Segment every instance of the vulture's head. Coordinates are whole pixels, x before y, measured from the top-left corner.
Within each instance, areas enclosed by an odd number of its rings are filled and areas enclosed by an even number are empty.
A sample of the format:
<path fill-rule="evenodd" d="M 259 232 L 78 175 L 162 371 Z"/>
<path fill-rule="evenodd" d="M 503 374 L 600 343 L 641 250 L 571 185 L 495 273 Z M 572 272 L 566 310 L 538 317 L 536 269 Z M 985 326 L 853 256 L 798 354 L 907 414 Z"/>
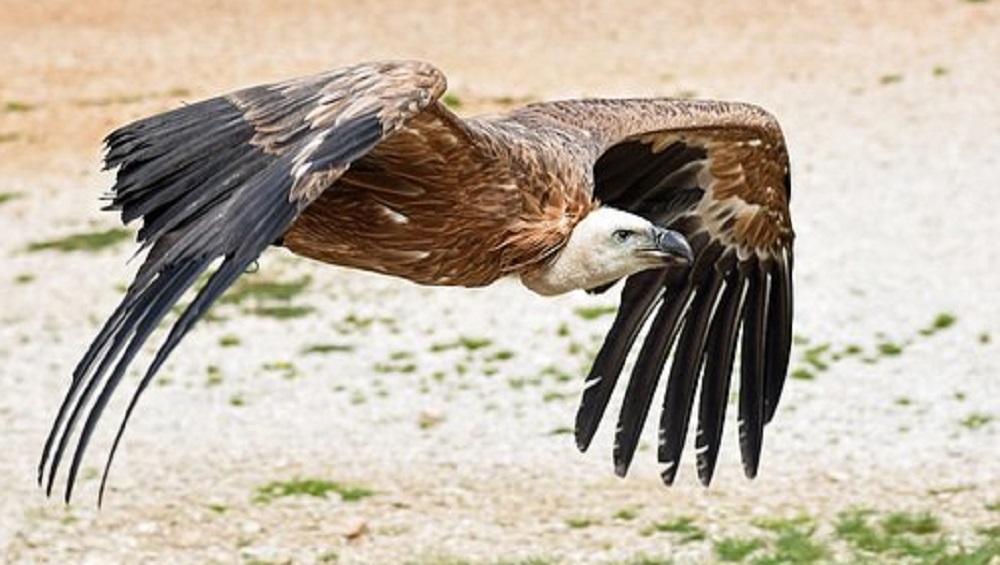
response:
<path fill-rule="evenodd" d="M 575 226 L 568 240 L 555 258 L 544 265 L 520 275 L 523 284 L 536 293 L 547 296 L 554 295 L 577 289 L 592 289 L 644 270 L 688 262 L 693 258 L 692 251 L 686 239 L 678 232 L 657 226 L 642 217 L 609 207 L 601 207 L 591 212 Z"/>

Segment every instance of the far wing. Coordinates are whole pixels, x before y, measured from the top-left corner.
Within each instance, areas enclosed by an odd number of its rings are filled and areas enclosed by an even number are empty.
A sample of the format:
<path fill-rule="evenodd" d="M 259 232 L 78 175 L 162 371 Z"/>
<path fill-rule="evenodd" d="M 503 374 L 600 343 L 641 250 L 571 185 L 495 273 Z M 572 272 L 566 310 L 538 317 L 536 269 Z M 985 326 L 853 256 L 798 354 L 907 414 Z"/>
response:
<path fill-rule="evenodd" d="M 763 110 L 746 104 L 679 100 L 607 100 L 553 104 L 546 112 L 586 130 L 595 141 L 594 196 L 610 206 L 635 212 L 661 225 L 676 229 L 686 235 L 697 257 L 690 268 L 647 271 L 628 278 L 617 315 L 590 372 L 577 419 L 576 435 L 579 448 L 588 449 L 628 356 L 646 319 L 653 316 L 625 391 L 616 434 L 614 458 L 617 473 L 624 476 L 632 460 L 660 376 L 671 353 L 672 361 L 660 418 L 658 460 L 665 465 L 662 476 L 667 485 L 674 481 L 699 383 L 697 450 L 699 478 L 708 485 L 715 469 L 737 348 L 739 352 L 739 436 L 746 476 L 757 475 L 764 425 L 773 417 L 787 373 L 792 332 L 792 230 L 788 206 L 790 183 L 788 159 L 783 137 L 775 120 Z"/>
<path fill-rule="evenodd" d="M 76 425 L 83 422 L 68 474 L 65 496 L 68 502 L 82 458 L 96 424 L 129 365 L 161 319 L 212 263 L 221 258 L 221 263 L 171 329 L 133 395 L 108 458 L 101 489 L 120 437 L 138 398 L 171 351 L 208 308 L 272 242 L 279 238 L 304 208 L 334 182 L 349 166 L 437 99 L 445 89 L 445 78 L 435 67 L 419 62 L 393 62 L 356 66 L 309 77 L 241 90 L 138 121 L 108 135 L 105 166 L 118 168 L 109 209 L 121 210 L 123 221 L 144 220 L 137 239 L 150 251 L 129 289 L 74 371 L 73 379 L 50 432 L 39 467 L 39 480 L 51 494 L 55 476 Z"/>

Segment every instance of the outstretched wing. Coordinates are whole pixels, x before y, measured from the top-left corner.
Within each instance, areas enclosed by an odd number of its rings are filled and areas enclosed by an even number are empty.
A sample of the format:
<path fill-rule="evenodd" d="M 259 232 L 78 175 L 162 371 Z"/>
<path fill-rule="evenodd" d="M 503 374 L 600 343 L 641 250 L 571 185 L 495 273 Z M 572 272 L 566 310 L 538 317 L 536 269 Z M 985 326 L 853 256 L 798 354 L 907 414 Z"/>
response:
<path fill-rule="evenodd" d="M 615 472 L 624 476 L 632 460 L 660 376 L 670 353 L 673 357 L 660 417 L 658 455 L 664 482 L 671 484 L 677 471 L 699 382 L 698 428 L 695 442 L 699 477 L 706 486 L 714 475 L 736 352 L 739 348 L 739 436 L 745 474 L 753 478 L 758 469 L 764 425 L 773 417 L 786 376 L 792 335 L 792 230 L 788 206 L 790 183 L 788 156 L 779 126 L 769 114 L 754 106 L 736 103 L 671 100 L 596 100 L 541 105 L 537 110 L 588 133 L 585 138 L 594 139 L 594 196 L 609 206 L 630 211 L 686 234 L 696 259 L 689 267 L 642 272 L 627 279 L 617 315 L 588 377 L 577 419 L 577 445 L 584 450 L 590 445 L 629 353 L 648 317 L 653 317 L 629 379 L 618 420 L 614 451 Z"/>
<path fill-rule="evenodd" d="M 137 400 L 167 356 L 208 308 L 272 242 L 279 238 L 300 213 L 357 160 L 433 102 L 445 91 L 445 78 L 436 68 L 420 62 L 394 62 L 361 65 L 285 82 L 245 89 L 190 105 L 127 125 L 107 136 L 106 168 L 119 168 L 109 208 L 121 211 L 123 221 L 144 220 L 137 238 L 149 252 L 133 283 L 74 371 L 73 379 L 47 439 L 39 467 L 39 480 L 50 494 L 57 472 L 77 424 L 83 423 L 69 469 L 65 497 L 68 502 L 82 458 L 97 422 L 131 361 L 163 317 L 214 261 L 222 259 L 210 278 L 174 325 L 144 375 L 129 404 L 107 460 L 100 489 L 103 494 L 107 472 L 125 426 Z"/>

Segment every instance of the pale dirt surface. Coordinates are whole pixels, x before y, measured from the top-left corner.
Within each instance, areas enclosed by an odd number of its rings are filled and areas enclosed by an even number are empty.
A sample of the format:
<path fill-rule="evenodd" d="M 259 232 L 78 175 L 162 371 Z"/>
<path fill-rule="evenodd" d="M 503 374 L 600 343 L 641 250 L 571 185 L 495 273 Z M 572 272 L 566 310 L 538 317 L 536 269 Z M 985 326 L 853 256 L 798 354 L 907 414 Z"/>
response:
<path fill-rule="evenodd" d="M 1 0 L 0 10 L 0 192 L 22 195 L 0 205 L 0 559 L 13 563 L 383 563 L 544 558 L 557 563 L 611 563 L 644 555 L 697 564 L 714 560 L 710 541 L 685 543 L 673 534 L 642 535 L 654 523 L 690 516 L 712 539 L 755 534 L 754 519 L 810 515 L 828 535 L 837 513 L 853 507 L 934 512 L 954 540 L 974 542 L 976 530 L 1000 523 L 991 503 L 1000 501 L 1000 226 L 995 207 L 1000 169 L 1000 3 L 963 1 L 742 3 L 552 2 L 32 2 Z M 562 430 L 572 425 L 583 371 L 611 318 L 585 320 L 573 313 L 580 305 L 613 304 L 616 296 L 539 299 L 513 283 L 482 290 L 438 289 L 307 263 L 276 250 L 262 257 L 259 277 L 282 280 L 313 277 L 295 304 L 316 307 L 315 314 L 287 321 L 242 315 L 235 305 L 217 309 L 226 320 L 202 324 L 181 346 L 139 406 L 116 462 L 104 509 L 96 511 L 96 477 L 122 404 L 115 404 L 91 449 L 73 506 L 46 499 L 34 486 L 36 458 L 71 371 L 136 266 L 127 245 L 99 253 L 27 253 L 29 242 L 116 226 L 116 217 L 98 212 L 97 196 L 110 185 L 111 175 L 98 172 L 101 136 L 120 123 L 232 88 L 387 57 L 425 59 L 441 66 L 468 111 L 498 109 L 505 101 L 591 95 L 692 95 L 753 101 L 775 112 L 785 127 L 793 161 L 797 304 L 795 367 L 804 366 L 808 347 L 860 345 L 866 353 L 830 363 L 814 380 L 790 380 L 778 415 L 768 430 L 761 476 L 752 482 L 742 478 L 732 423 L 713 488 L 698 485 L 690 452 L 674 488 L 662 488 L 656 474 L 653 425 L 628 479 L 612 477 L 608 429 L 582 457 Z M 300 496 L 256 504 L 258 486 L 299 477 L 363 485 L 377 494 L 358 502 Z M 943 311 L 955 315 L 956 325 L 929 337 L 917 333 Z M 434 348 L 463 338 L 490 338 L 493 344 L 476 351 Z M 354 352 L 302 355 L 313 344 L 353 345 Z M 905 345 L 897 357 L 871 353 L 883 341 Z M 291 362 L 296 376 L 285 379 L 273 364 Z M 632 521 L 613 518 L 623 507 L 635 510 Z M 236 336 L 237 347 L 220 347 L 223 336 Z M 561 382 L 548 367 L 574 375 Z"/>

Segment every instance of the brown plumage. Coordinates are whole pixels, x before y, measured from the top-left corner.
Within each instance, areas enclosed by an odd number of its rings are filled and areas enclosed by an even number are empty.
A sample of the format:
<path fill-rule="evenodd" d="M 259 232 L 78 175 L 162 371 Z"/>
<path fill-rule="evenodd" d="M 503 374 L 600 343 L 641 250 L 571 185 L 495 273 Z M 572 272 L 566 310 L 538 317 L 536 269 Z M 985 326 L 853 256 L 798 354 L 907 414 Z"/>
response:
<path fill-rule="evenodd" d="M 106 166 L 119 168 L 109 208 L 121 211 L 123 221 L 144 220 L 137 238 L 149 252 L 133 283 L 80 362 L 44 449 L 38 473 L 48 492 L 78 424 L 82 424 L 68 474 L 67 501 L 95 424 L 136 353 L 181 295 L 220 257 L 223 261 L 171 329 L 133 395 L 108 458 L 109 465 L 136 400 L 172 350 L 218 296 L 272 243 L 320 261 L 399 276 L 422 284 L 482 286 L 508 275 L 519 276 L 530 289 L 548 295 L 576 288 L 600 292 L 626 277 L 620 308 L 586 382 L 576 428 L 578 447 L 588 448 L 640 329 L 652 318 L 624 394 L 614 449 L 616 472 L 626 474 L 668 355 L 673 357 L 660 420 L 659 456 L 668 485 L 674 479 L 699 381 L 698 472 L 707 485 L 714 470 L 737 348 L 740 352 L 740 444 L 747 476 L 757 473 L 763 425 L 773 417 L 787 369 L 792 319 L 792 232 L 788 209 L 790 191 L 787 155 L 780 129 L 770 114 L 747 104 L 664 99 L 578 100 L 535 104 L 498 116 L 460 120 L 438 100 L 445 90 L 445 76 L 426 62 L 371 63 L 239 91 L 135 122 L 108 135 Z"/>

